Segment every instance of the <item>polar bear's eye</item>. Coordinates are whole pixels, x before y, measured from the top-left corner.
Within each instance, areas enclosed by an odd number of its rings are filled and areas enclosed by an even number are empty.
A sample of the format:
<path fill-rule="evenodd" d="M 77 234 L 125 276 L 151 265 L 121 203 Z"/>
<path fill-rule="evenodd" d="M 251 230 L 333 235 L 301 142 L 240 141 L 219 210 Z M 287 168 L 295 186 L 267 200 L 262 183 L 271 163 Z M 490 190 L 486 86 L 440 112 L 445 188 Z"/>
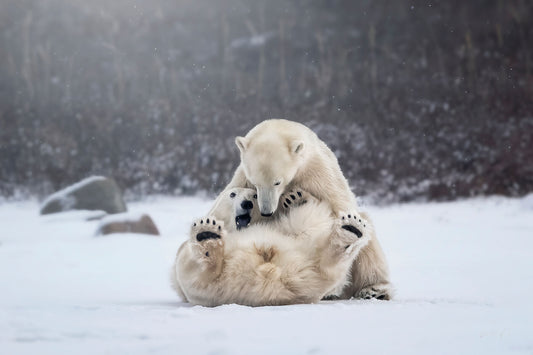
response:
<path fill-rule="evenodd" d="M 281 181 L 278 181 L 273 184 L 276 186 L 277 186 L 281 184 Z"/>
<path fill-rule="evenodd" d="M 257 194 L 254 194 L 253 197 L 255 199 L 257 199 Z"/>
<path fill-rule="evenodd" d="M 236 195 L 237 194 L 233 192 L 231 193 L 230 194 L 230 198 L 234 198 Z"/>

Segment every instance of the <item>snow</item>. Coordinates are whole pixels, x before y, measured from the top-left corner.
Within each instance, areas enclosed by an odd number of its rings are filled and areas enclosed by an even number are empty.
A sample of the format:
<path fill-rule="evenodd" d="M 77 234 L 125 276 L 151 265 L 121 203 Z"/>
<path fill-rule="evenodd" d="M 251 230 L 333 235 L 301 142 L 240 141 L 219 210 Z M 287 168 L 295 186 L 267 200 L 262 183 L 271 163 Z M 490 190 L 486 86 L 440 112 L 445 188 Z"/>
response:
<path fill-rule="evenodd" d="M 141 220 L 144 215 L 146 215 L 146 213 L 142 212 L 126 212 L 122 213 L 119 213 L 105 216 L 101 221 L 100 226 L 106 225 L 112 223 L 133 222 L 137 222 Z"/>
<path fill-rule="evenodd" d="M 389 261 L 397 293 L 395 301 L 331 301 L 310 305 L 254 308 L 232 305 L 210 308 L 194 306 L 181 302 L 168 285 L 168 270 L 178 247 L 185 238 L 191 221 L 207 212 L 212 202 L 198 198 L 156 198 L 129 205 L 132 212 L 149 212 L 161 232 L 162 238 L 133 234 L 122 234 L 105 238 L 93 237 L 99 221 L 86 221 L 91 212 L 78 211 L 39 217 L 37 201 L 0 203 L 0 285 L 0 347 L 2 354 L 93 354 L 97 353 L 160 354 L 178 353 L 189 354 L 270 354 L 277 353 L 300 354 L 364 353 L 425 354 L 475 353 L 492 354 L 531 354 L 533 350 L 533 309 L 530 295 L 533 290 L 533 202 L 533 194 L 521 199 L 489 198 L 446 203 L 409 204 L 367 208 L 374 218 L 380 240 Z"/>

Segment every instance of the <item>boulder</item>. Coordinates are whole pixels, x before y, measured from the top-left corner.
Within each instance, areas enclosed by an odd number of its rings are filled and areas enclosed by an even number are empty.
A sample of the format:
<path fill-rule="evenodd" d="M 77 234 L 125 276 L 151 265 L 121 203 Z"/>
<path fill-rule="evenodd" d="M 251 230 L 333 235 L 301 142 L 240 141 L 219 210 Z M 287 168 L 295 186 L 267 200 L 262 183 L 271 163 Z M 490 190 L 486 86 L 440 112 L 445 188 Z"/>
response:
<path fill-rule="evenodd" d="M 40 213 L 41 215 L 73 210 L 100 210 L 110 214 L 121 213 L 127 211 L 126 206 L 123 200 L 122 194 L 115 181 L 112 179 L 100 176 L 92 176 L 51 195 L 42 202 Z"/>
<path fill-rule="evenodd" d="M 105 235 L 117 233 L 134 233 L 141 234 L 158 235 L 160 234 L 156 226 L 151 217 L 147 214 L 123 213 L 105 217 L 101 220 L 95 235 Z"/>

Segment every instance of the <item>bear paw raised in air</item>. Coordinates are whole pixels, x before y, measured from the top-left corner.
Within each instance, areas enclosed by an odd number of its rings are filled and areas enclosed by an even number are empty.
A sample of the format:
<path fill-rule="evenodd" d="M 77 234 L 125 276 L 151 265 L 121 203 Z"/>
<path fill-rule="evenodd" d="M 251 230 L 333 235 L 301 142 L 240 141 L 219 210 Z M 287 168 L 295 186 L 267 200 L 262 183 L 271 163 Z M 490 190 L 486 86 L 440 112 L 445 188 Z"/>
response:
<path fill-rule="evenodd" d="M 347 252 L 351 252 L 352 250 L 357 249 L 357 251 L 361 248 L 368 243 L 371 234 L 367 231 L 370 226 L 369 223 L 356 212 L 342 213 L 339 218 L 340 233 L 342 237 L 342 241 L 346 244 L 345 248 Z"/>
<path fill-rule="evenodd" d="M 363 218 L 356 212 L 341 215 L 342 224 L 342 228 L 346 230 L 355 234 L 358 238 L 362 238 L 367 226 L 367 221 Z"/>
<path fill-rule="evenodd" d="M 194 222 L 191 228 L 191 240 L 197 251 L 207 258 L 214 256 L 217 250 L 222 248 L 225 235 L 224 225 L 222 221 L 218 221 L 212 217 L 203 217 L 205 218 L 198 219 Z"/>
<path fill-rule="evenodd" d="M 310 194 L 304 191 L 300 190 L 291 190 L 281 196 L 280 200 L 285 210 L 288 210 L 292 208 L 300 206 L 308 202 L 311 196 Z"/>

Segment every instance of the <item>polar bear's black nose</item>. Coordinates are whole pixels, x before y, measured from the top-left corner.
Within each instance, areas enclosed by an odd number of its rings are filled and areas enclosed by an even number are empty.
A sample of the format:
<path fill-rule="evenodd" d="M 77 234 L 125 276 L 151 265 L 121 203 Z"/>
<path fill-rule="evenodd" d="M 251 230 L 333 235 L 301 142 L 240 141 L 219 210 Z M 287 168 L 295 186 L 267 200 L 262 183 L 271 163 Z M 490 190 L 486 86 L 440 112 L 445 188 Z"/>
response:
<path fill-rule="evenodd" d="M 244 200 L 241 204 L 241 207 L 246 210 L 254 209 L 253 208 L 253 204 L 252 202 L 248 200 Z"/>

